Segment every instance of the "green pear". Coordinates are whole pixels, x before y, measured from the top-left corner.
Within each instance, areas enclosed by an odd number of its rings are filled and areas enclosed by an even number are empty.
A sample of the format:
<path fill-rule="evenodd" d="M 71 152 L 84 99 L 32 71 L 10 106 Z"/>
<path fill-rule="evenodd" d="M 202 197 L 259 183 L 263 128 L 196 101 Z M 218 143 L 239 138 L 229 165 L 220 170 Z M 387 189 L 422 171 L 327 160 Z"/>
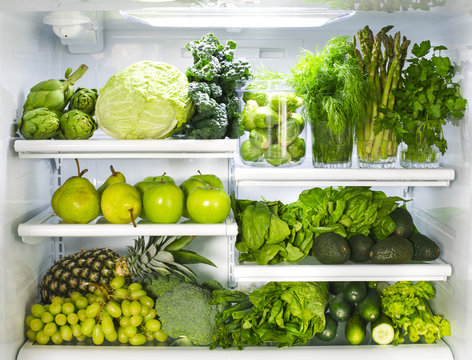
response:
<path fill-rule="evenodd" d="M 82 177 L 87 169 L 80 171 L 79 162 L 75 158 L 78 171 L 78 176 L 73 176 L 66 180 L 54 193 L 51 200 L 51 203 L 54 213 L 61 218 L 67 223 L 77 223 L 86 224 L 93 220 L 99 215 L 100 209 L 100 198 L 98 192 L 88 179 Z"/>
<path fill-rule="evenodd" d="M 116 172 L 112 165 L 110 165 L 111 174 L 103 184 L 97 189 L 100 196 L 101 196 L 104 190 L 109 186 L 115 183 L 125 183 L 126 181 L 125 176 L 120 172 Z"/>
<path fill-rule="evenodd" d="M 198 175 L 194 175 L 189 178 L 192 179 L 197 179 L 205 182 L 211 186 L 213 188 L 215 188 L 224 189 L 224 185 L 221 179 L 215 175 L 213 174 L 202 174 L 198 169 Z"/>
<path fill-rule="evenodd" d="M 108 222 L 116 224 L 126 224 L 131 222 L 136 227 L 135 219 L 141 215 L 142 205 L 141 197 L 139 191 L 133 186 L 129 184 L 121 182 L 122 183 L 115 183 L 108 186 L 103 192 L 101 198 L 101 209 L 104 216 Z"/>

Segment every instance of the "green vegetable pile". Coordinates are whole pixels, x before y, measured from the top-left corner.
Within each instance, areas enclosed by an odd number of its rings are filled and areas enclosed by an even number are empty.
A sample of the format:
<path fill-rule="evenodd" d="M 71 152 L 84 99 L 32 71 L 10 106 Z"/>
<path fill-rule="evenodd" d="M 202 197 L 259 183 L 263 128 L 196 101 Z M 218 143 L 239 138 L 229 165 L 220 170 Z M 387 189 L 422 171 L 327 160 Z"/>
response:
<path fill-rule="evenodd" d="M 427 343 L 432 343 L 444 336 L 451 336 L 451 331 L 450 324 L 447 320 L 440 316 L 434 315 L 429 305 L 428 301 L 434 297 L 435 291 L 431 283 L 424 281 L 420 281 L 415 284 L 408 281 L 401 281 L 385 288 L 380 292 L 382 311 L 392 319 L 395 330 L 394 344 L 404 343 L 406 336 L 412 342 L 423 340 Z"/>
<path fill-rule="evenodd" d="M 289 204 L 278 202 L 245 200 L 232 198 L 232 204 L 239 231 L 236 242 L 236 248 L 240 253 L 239 261 L 254 261 L 258 264 L 276 264 L 283 261 L 299 261 L 309 254 L 313 244 L 313 237 L 321 234 L 331 232 L 338 234 L 345 238 L 358 234 L 368 235 L 373 233 L 377 239 L 384 239 L 396 229 L 396 224 L 388 215 L 398 207 L 399 197 L 388 197 L 383 191 L 374 191 L 367 187 L 342 187 L 336 188 L 329 187 L 305 190 L 300 194 L 298 200 Z"/>
<path fill-rule="evenodd" d="M 223 46 L 213 34 L 206 34 L 201 40 L 186 44 L 186 48 L 193 54 L 193 66 L 186 69 L 186 74 L 189 84 L 189 95 L 196 107 L 195 113 L 189 120 L 179 135 L 190 138 L 207 139 L 237 138 L 241 135 L 239 109 L 239 100 L 236 93 L 237 85 L 243 85 L 251 76 L 249 63 L 242 59 L 234 59 L 235 42 L 229 41 Z"/>
<path fill-rule="evenodd" d="M 276 343 L 279 348 L 299 344 L 306 344 L 317 333 L 322 331 L 325 326 L 325 318 L 324 314 L 328 299 L 327 283 L 317 282 L 271 282 L 254 290 L 248 295 L 242 291 L 222 290 L 213 291 L 213 299 L 210 303 L 222 305 L 225 309 L 217 315 L 216 320 L 217 330 L 212 339 L 210 350 L 220 346 L 224 348 L 236 347 L 241 349 L 245 346 L 251 346 Z"/>

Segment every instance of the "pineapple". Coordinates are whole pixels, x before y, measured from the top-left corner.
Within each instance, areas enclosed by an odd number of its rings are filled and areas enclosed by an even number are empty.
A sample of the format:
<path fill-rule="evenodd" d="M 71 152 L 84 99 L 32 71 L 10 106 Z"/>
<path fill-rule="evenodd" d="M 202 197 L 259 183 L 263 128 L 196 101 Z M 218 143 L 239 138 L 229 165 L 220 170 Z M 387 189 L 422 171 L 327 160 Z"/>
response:
<path fill-rule="evenodd" d="M 69 297 L 75 290 L 84 294 L 94 291 L 97 285 L 107 285 L 115 275 L 125 276 L 130 279 L 143 280 L 154 274 L 175 274 L 194 281 L 197 275 L 184 264 L 204 263 L 210 265 L 215 266 L 210 260 L 191 251 L 182 249 L 193 240 L 194 236 L 184 236 L 180 237 L 174 236 L 150 236 L 147 244 L 143 236 L 136 239 L 133 247 L 128 245 L 126 256 L 121 257 L 117 251 L 107 248 L 102 248 L 87 250 L 83 249 L 79 252 L 71 254 L 60 259 L 47 271 L 42 280 L 40 286 L 41 296 L 44 303 L 50 303 L 54 296 Z"/>

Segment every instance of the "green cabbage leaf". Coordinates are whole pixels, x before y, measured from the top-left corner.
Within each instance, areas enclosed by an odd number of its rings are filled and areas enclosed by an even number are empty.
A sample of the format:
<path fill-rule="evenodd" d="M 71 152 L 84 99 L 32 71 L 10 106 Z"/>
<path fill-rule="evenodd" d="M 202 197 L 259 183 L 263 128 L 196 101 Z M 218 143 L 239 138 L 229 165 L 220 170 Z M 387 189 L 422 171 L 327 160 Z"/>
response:
<path fill-rule="evenodd" d="M 168 137 L 180 129 L 194 113 L 194 105 L 187 93 L 189 87 L 186 75 L 174 66 L 162 62 L 146 61 L 141 61 L 132 64 L 113 75 L 101 90 L 96 104 L 95 115 L 100 128 L 107 134 L 114 138 L 121 139 L 159 139 Z"/>

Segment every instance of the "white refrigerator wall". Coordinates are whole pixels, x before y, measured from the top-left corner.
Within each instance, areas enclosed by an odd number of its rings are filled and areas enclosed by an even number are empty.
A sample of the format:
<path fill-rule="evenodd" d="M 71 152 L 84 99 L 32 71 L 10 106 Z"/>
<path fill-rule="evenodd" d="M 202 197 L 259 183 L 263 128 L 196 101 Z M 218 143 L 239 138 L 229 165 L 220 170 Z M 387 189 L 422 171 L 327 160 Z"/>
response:
<path fill-rule="evenodd" d="M 16 13 L 0 13 L 0 117 L 4 125 L 0 127 L 1 143 L 0 164 L 3 175 L 0 180 L 0 195 L 3 201 L 0 211 L 3 227 L 0 243 L 0 344 L 2 359 L 13 360 L 24 339 L 24 317 L 27 309 L 35 299 L 39 279 L 54 258 L 56 240 L 44 241 L 37 245 L 23 244 L 16 233 L 17 225 L 48 206 L 52 192 L 59 182 L 77 173 L 73 160 L 63 160 L 61 178 L 57 176 L 57 162 L 50 160 L 20 160 L 11 148 L 15 122 L 30 87 L 40 81 L 50 78 L 61 78 L 67 67 L 77 68 L 82 62 L 90 68 L 77 85 L 99 88 L 117 71 L 135 61 L 146 59 L 169 62 L 183 71 L 193 60 L 184 45 L 211 31 L 222 41 L 230 39 L 238 42 L 237 56 L 246 57 L 256 69 L 261 63 L 270 69 L 286 72 L 295 64 L 301 48 L 312 50 L 324 46 L 331 37 L 338 35 L 352 35 L 367 24 L 375 31 L 388 24 L 395 25 L 392 31 L 400 31 L 414 43 L 429 39 L 435 45 L 444 44 L 450 49 L 446 54 L 463 67 L 464 94 L 472 104 L 471 73 L 472 31 L 470 15 L 462 8 L 434 8 L 431 12 L 359 13 L 348 20 L 317 29 L 301 30 L 266 30 L 153 29 L 142 25 L 121 23 L 116 13 L 104 15 L 104 51 L 96 54 L 71 54 L 60 43 L 49 26 L 42 24 L 42 14 Z M 414 196 L 413 207 L 419 227 L 442 245 L 442 259 L 453 265 L 453 274 L 446 283 L 438 284 L 437 306 L 452 323 L 453 336 L 448 339 L 457 360 L 467 360 L 472 352 L 468 340 L 472 335 L 471 324 L 472 314 L 472 268 L 469 263 L 472 253 L 469 243 L 471 217 L 471 166 L 470 121 L 466 118 L 458 127 L 450 126 L 445 130 L 450 149 L 442 162 L 456 170 L 456 179 L 449 188 L 381 189 L 399 195 L 406 193 Z M 147 176 L 166 172 L 180 182 L 197 171 L 217 174 L 224 179 L 227 189 L 231 191 L 231 167 L 227 160 L 208 163 L 202 160 L 111 160 L 81 160 L 81 167 L 90 169 L 86 175 L 97 187 L 107 178 L 110 164 L 124 173 L 132 184 Z M 218 269 L 198 268 L 205 278 L 215 277 L 224 282 L 228 265 L 227 238 L 200 238 L 193 246 L 218 265 Z M 62 241 L 65 253 L 75 252 L 83 247 L 110 246 L 123 250 L 132 243 L 130 238 L 69 238 Z M 262 196 L 271 200 L 293 201 L 302 189 L 242 188 L 237 195 L 258 200 Z M 312 160 L 308 157 L 305 166 L 310 166 Z"/>

